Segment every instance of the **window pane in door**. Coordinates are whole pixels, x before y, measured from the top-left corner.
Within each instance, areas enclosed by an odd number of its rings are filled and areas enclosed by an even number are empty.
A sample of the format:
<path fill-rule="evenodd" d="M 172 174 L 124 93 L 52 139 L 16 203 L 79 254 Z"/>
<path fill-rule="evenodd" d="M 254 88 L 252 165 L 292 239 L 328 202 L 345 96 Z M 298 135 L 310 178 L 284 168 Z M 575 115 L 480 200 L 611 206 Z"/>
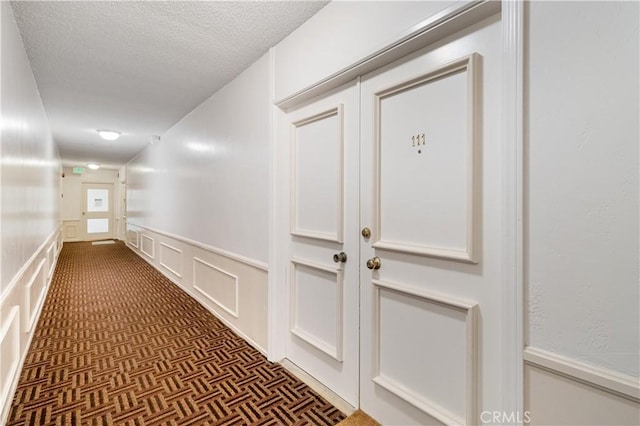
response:
<path fill-rule="evenodd" d="M 99 219 L 87 219 L 87 234 L 100 233 L 109 233 L 109 218 L 101 218 Z"/>
<path fill-rule="evenodd" d="M 87 212 L 109 212 L 109 189 L 87 189 Z"/>

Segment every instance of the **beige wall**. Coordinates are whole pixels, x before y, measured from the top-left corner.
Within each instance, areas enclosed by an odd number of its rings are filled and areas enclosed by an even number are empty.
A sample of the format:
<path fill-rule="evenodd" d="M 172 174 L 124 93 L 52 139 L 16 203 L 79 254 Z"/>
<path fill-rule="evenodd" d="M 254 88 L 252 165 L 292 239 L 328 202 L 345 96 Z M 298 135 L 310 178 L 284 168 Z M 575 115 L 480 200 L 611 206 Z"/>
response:
<path fill-rule="evenodd" d="M 120 210 L 122 201 L 120 196 L 121 186 L 118 177 L 118 171 L 114 170 L 93 170 L 86 168 L 84 173 L 80 174 L 73 174 L 73 167 L 64 167 L 63 169 L 65 176 L 62 180 L 61 217 L 63 224 L 62 234 L 65 241 L 80 241 L 84 240 L 82 219 L 83 203 L 82 185 L 84 182 L 91 183 L 109 183 L 113 185 L 112 207 L 113 217 L 113 238 L 123 238 L 122 234 L 118 232 L 121 219 Z"/>

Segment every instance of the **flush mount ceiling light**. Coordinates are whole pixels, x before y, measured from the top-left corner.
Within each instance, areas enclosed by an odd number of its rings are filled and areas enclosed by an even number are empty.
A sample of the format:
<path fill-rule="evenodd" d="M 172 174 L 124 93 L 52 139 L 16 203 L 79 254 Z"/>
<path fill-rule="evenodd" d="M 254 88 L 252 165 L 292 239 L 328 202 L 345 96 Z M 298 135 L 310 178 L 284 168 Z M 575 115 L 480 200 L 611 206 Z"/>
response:
<path fill-rule="evenodd" d="M 87 165 L 90 169 L 95 170 L 96 170 L 100 168 L 100 164 L 94 163 L 90 163 Z"/>
<path fill-rule="evenodd" d="M 110 130 L 97 130 L 97 132 L 103 139 L 112 141 L 118 139 L 118 138 L 121 134 L 121 132 L 114 131 Z"/>

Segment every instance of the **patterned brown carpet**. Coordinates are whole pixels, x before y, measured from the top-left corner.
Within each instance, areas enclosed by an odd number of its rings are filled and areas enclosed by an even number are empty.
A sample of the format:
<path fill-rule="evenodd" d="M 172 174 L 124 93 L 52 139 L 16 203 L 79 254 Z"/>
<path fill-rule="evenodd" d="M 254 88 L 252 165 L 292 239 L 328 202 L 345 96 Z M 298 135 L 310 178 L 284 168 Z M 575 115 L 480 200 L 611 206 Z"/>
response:
<path fill-rule="evenodd" d="M 93 246 L 89 243 L 66 243 L 61 253 L 55 275 L 24 365 L 8 421 L 9 425 L 264 425 L 333 425 L 343 419 L 344 415 L 277 364 L 269 363 L 263 356 L 230 330 L 199 304 L 122 244 Z"/>

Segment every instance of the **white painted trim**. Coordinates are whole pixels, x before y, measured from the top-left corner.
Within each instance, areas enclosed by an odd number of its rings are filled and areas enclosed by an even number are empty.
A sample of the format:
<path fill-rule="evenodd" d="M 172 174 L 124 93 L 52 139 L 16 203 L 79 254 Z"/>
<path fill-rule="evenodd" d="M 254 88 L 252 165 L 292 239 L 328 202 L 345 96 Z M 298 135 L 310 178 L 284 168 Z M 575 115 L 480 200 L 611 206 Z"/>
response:
<path fill-rule="evenodd" d="M 272 46 L 269 51 L 269 79 L 270 101 L 268 108 L 270 113 L 269 150 L 270 159 L 269 170 L 269 224 L 268 279 L 268 325 L 267 334 L 268 360 L 274 362 L 284 358 L 286 351 L 286 332 L 287 322 L 286 277 L 287 259 L 280 248 L 280 239 L 284 232 L 280 232 L 280 223 L 284 220 L 279 213 L 282 203 L 278 202 L 281 191 L 278 179 L 280 167 L 279 158 L 281 144 L 277 143 L 278 137 L 278 116 L 279 110 L 273 104 L 274 96 L 275 56 L 275 50 Z"/>
<path fill-rule="evenodd" d="M 375 93 L 374 112 L 374 167 L 373 190 L 373 206 L 372 213 L 373 217 L 372 244 L 373 248 L 391 250 L 411 254 L 472 263 L 477 263 L 477 250 L 478 216 L 480 197 L 478 173 L 480 116 L 481 112 L 480 85 L 478 81 L 480 74 L 478 54 L 474 53 L 470 55 L 442 65 L 435 69 L 416 77 L 407 80 Z M 417 245 L 403 242 L 382 240 L 381 197 L 381 151 L 382 147 L 381 126 L 381 103 L 386 98 L 408 90 L 422 86 L 461 72 L 467 72 L 467 133 L 466 150 L 467 168 L 466 185 L 467 189 L 466 200 L 466 250 L 453 250 L 435 246 Z"/>
<path fill-rule="evenodd" d="M 146 257 L 141 255 L 138 251 L 132 250 L 135 254 L 146 262 L 151 266 L 158 271 L 181 290 L 183 291 L 195 300 L 206 309 L 226 326 L 230 328 L 233 332 L 242 338 L 260 353 L 266 357 L 267 353 L 266 349 L 262 348 L 259 344 L 252 339 L 226 319 L 220 315 L 220 313 L 215 310 L 204 301 L 199 294 L 186 287 L 173 277 L 157 267 L 151 260 Z"/>
<path fill-rule="evenodd" d="M 356 408 L 354 407 L 319 381 L 302 369 L 288 359 L 283 359 L 280 363 L 284 368 L 308 386 L 344 414 L 348 416 L 352 414 L 356 411 Z"/>
<path fill-rule="evenodd" d="M 477 316 L 478 304 L 476 303 L 438 294 L 402 284 L 373 279 L 372 283 L 374 287 L 373 309 L 374 317 L 372 325 L 373 341 L 372 377 L 374 382 L 420 410 L 446 424 L 455 425 L 474 425 L 478 423 L 478 415 L 477 410 L 478 402 L 478 382 L 477 365 L 478 355 Z M 386 290 L 416 298 L 422 299 L 437 305 L 462 312 L 466 315 L 466 350 L 465 393 L 466 405 L 465 414 L 462 418 L 441 407 L 437 404 L 416 394 L 411 390 L 391 379 L 380 374 L 380 289 Z"/>
<path fill-rule="evenodd" d="M 146 255 L 151 259 L 155 259 L 155 239 L 144 234 L 140 234 L 140 251 Z M 145 247 L 144 240 L 146 239 L 150 241 L 151 241 L 151 251 L 150 253 L 144 250 L 144 245 Z"/>
<path fill-rule="evenodd" d="M 34 252 L 31 257 L 27 260 L 20 270 L 16 273 L 8 286 L 0 296 L 0 307 L 4 304 L 5 300 L 15 289 L 18 283 L 26 272 L 30 266 L 41 253 L 45 248 L 49 242 L 60 229 L 62 223 L 60 222 L 44 241 Z"/>
<path fill-rule="evenodd" d="M 25 305 L 24 307 L 23 332 L 28 333 L 32 332 L 47 294 L 47 279 L 41 275 L 47 260 L 46 258 L 42 258 L 33 274 L 24 288 L 24 294 L 23 298 Z M 31 307 L 31 299 L 32 297 L 31 290 L 34 284 L 36 284 L 38 277 L 42 282 L 42 287 L 39 294 L 37 296 L 38 299 L 32 311 Z"/>
<path fill-rule="evenodd" d="M 14 305 L 10 310 L 7 318 L 0 329 L 0 349 L 3 346 L 5 339 L 10 335 L 12 340 L 10 348 L 13 348 L 13 360 L 10 367 L 6 370 L 11 374 L 3 378 L 4 382 L 0 383 L 0 401 L 2 401 L 5 409 L 11 398 L 10 397 L 12 393 L 13 383 L 20 374 L 19 366 L 21 362 L 20 358 L 20 328 L 19 313 L 20 309 L 19 305 Z M 7 362 L 1 358 L 2 351 L 0 350 L 0 364 Z M 7 415 L 9 410 L 7 409 Z"/>
<path fill-rule="evenodd" d="M 523 361 L 524 337 L 524 197 L 525 189 L 524 174 L 524 0 L 512 0 L 502 2 L 502 61 L 503 84 L 502 115 L 503 119 L 502 138 L 503 155 L 502 160 L 502 215 L 503 219 L 502 260 L 502 285 L 503 363 L 502 391 L 504 412 L 524 413 L 524 365 Z"/>
<path fill-rule="evenodd" d="M 398 35 L 391 41 L 370 55 L 299 91 L 276 102 L 277 106 L 286 111 L 287 109 L 327 92 L 370 72 L 389 64 L 417 50 L 478 22 L 500 11 L 501 2 L 492 0 L 468 1 L 460 1 L 410 28 L 403 34 Z"/>
<path fill-rule="evenodd" d="M 215 254 L 217 254 L 245 264 L 264 271 L 268 271 L 268 265 L 264 262 L 237 254 L 193 240 L 163 231 L 148 227 L 135 224 L 131 222 L 127 222 L 128 225 L 138 228 L 144 229 L 157 234 L 197 247 Z"/>
<path fill-rule="evenodd" d="M 290 332 L 299 338 L 341 363 L 343 362 L 343 334 L 344 324 L 343 317 L 344 295 L 344 281 L 343 270 L 328 267 L 313 262 L 300 259 L 291 259 L 290 296 Z M 337 303 L 336 310 L 337 314 L 336 323 L 336 343 L 334 347 L 317 338 L 311 333 L 300 328 L 297 323 L 298 311 L 298 307 L 296 303 L 297 297 L 297 281 L 295 277 L 297 266 L 302 266 L 336 276 L 336 299 Z"/>
<path fill-rule="evenodd" d="M 335 107 L 296 121 L 291 123 L 291 172 L 290 185 L 291 191 L 290 198 L 291 202 L 290 209 L 290 233 L 291 235 L 339 243 L 343 243 L 344 239 L 344 126 L 343 105 L 339 104 Z M 311 230 L 302 229 L 298 227 L 297 218 L 297 211 L 298 201 L 297 197 L 298 167 L 297 157 L 298 149 L 297 128 L 334 116 L 337 116 L 338 122 L 337 130 L 338 136 L 338 154 L 337 163 L 338 167 L 337 186 L 336 190 L 337 196 L 336 213 L 336 229 L 335 233 L 328 233 Z"/>
<path fill-rule="evenodd" d="M 200 292 L 204 296 L 225 311 L 236 318 L 239 318 L 239 281 L 237 276 L 231 273 L 209 263 L 195 256 L 192 258 L 193 264 L 193 285 L 194 289 Z M 235 305 L 233 310 L 209 294 L 197 285 L 196 263 L 199 263 L 234 279 L 235 289 Z"/>
<path fill-rule="evenodd" d="M 182 261 L 183 257 L 182 254 L 182 250 L 176 248 L 172 246 L 161 241 L 160 244 L 159 264 L 166 269 L 175 275 L 179 278 L 182 278 L 181 272 L 182 270 Z M 180 272 L 176 271 L 167 265 L 163 261 L 163 252 L 162 247 L 163 247 L 178 253 L 180 256 Z"/>
<path fill-rule="evenodd" d="M 524 359 L 526 364 L 538 367 L 544 369 L 553 373 L 598 389 L 633 401 L 637 403 L 640 402 L 640 379 L 632 376 L 628 375 L 609 369 L 593 365 L 587 364 L 578 360 L 531 346 L 527 346 L 524 350 Z"/>

